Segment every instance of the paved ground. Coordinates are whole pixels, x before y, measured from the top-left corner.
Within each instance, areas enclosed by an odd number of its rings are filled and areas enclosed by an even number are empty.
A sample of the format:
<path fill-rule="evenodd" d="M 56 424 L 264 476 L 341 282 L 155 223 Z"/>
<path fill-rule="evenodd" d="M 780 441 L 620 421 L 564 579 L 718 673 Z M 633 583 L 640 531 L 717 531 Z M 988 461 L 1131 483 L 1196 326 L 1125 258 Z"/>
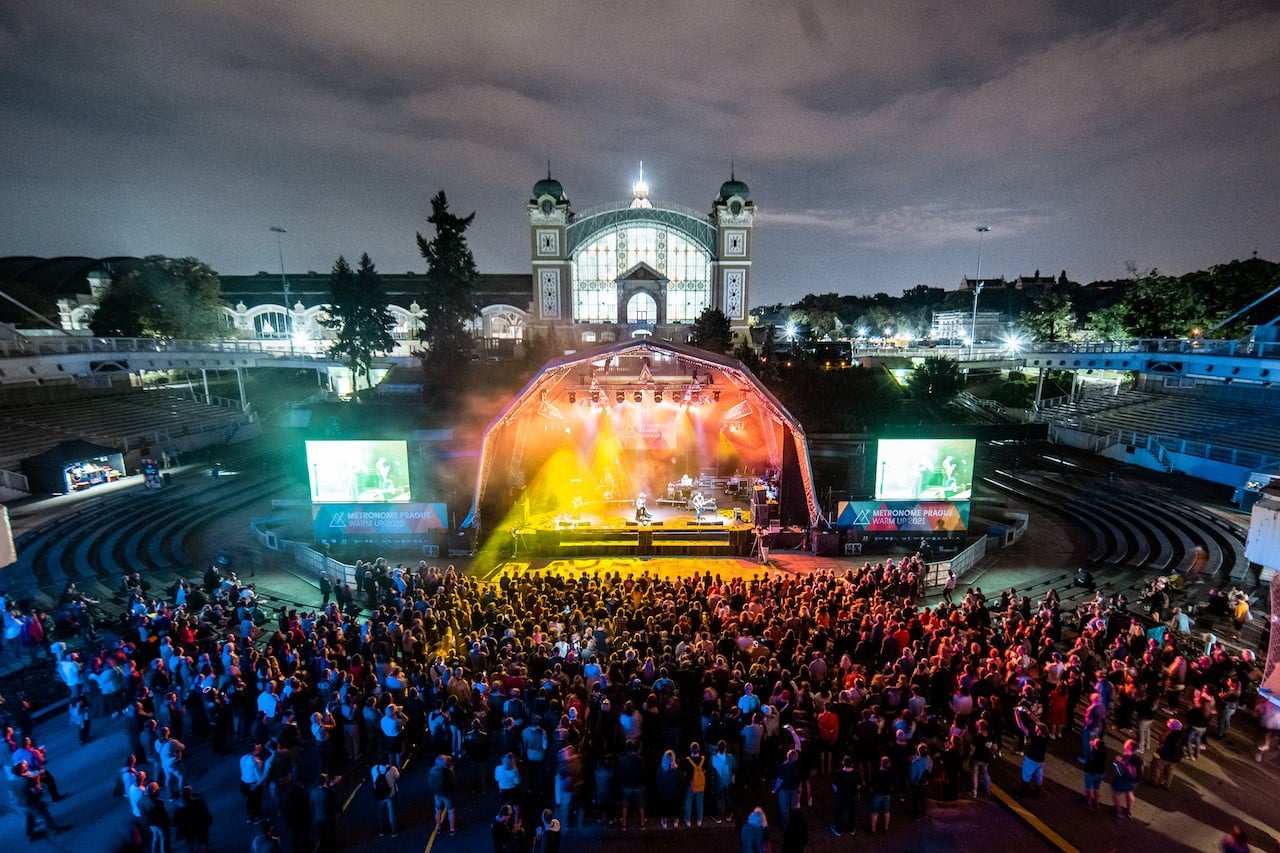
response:
<path fill-rule="evenodd" d="M 1116 820 L 1106 811 L 1085 811 L 1077 793 L 1080 781 L 1075 740 L 1055 742 L 1047 768 L 1048 785 L 1040 799 L 1021 801 L 1014 798 L 1018 757 L 1008 749 L 993 769 L 997 798 L 934 804 L 924 819 L 896 813 L 890 834 L 872 840 L 864 823 L 856 837 L 835 838 L 825 830 L 830 791 L 820 779 L 811 816 L 812 850 L 988 850 L 998 847 L 1029 851 L 1042 849 L 1199 851 L 1216 849 L 1221 836 L 1234 822 L 1248 827 L 1257 849 L 1269 849 L 1280 832 L 1280 814 L 1273 805 L 1280 787 L 1280 762 L 1254 763 L 1252 743 L 1258 732 L 1243 712 L 1227 742 L 1211 741 L 1209 752 L 1195 764 L 1184 763 L 1171 792 L 1140 787 L 1133 820 Z M 38 740 L 50 748 L 51 765 L 67 798 L 52 807 L 60 821 L 71 824 L 70 830 L 43 843 L 55 849 L 95 851 L 113 849 L 128 825 L 128 805 L 111 797 L 114 770 L 128 749 L 120 720 L 97 720 L 92 744 L 79 748 L 62 711 L 41 724 Z M 345 850 L 489 850 L 488 825 L 497 804 L 493 792 L 461 799 L 462 832 L 456 837 L 432 837 L 424 767 L 409 765 L 400 801 L 405 827 L 398 839 L 379 838 L 371 795 L 359 769 L 345 768 L 340 790 L 347 806 L 343 821 Z M 1015 548 L 999 552 L 968 580 L 992 593 L 1008 586 L 1042 591 L 1049 580 L 1060 581 L 1075 565 L 1070 527 L 1050 515 L 1033 515 L 1032 532 Z M 216 757 L 201 743 L 190 751 L 191 784 L 207 798 L 215 814 L 213 850 L 247 850 L 252 834 L 244 821 L 234 757 Z M 603 843 L 620 851 L 663 849 L 734 849 L 737 827 L 709 821 L 700 829 L 662 831 L 653 820 L 645 833 L 592 824 L 566 835 L 565 850 L 586 850 Z M 313 602 L 319 597 L 312 582 L 297 571 L 267 558 L 254 579 L 265 593 L 290 601 Z M 197 565 L 224 548 L 245 544 L 249 511 L 216 520 L 188 545 Z M 839 565 L 844 561 L 775 551 L 775 562 L 784 572 Z M 776 805 L 765 788 L 738 792 L 735 822 L 757 803 L 776 814 Z M 16 814 L 0 815 L 0 841 L 23 839 Z M 304 765 L 303 775 L 316 773 L 313 755 Z M 1108 745 L 1115 750 L 1121 740 L 1111 732 Z"/>

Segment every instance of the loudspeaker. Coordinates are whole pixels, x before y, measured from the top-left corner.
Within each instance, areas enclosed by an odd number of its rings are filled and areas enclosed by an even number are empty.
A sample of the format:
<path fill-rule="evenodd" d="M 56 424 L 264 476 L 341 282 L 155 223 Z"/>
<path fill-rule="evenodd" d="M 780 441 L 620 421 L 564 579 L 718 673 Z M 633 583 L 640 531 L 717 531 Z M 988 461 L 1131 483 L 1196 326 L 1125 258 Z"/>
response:
<path fill-rule="evenodd" d="M 862 543 L 854 542 L 845 543 L 844 548 L 844 555 L 854 556 L 862 554 Z"/>

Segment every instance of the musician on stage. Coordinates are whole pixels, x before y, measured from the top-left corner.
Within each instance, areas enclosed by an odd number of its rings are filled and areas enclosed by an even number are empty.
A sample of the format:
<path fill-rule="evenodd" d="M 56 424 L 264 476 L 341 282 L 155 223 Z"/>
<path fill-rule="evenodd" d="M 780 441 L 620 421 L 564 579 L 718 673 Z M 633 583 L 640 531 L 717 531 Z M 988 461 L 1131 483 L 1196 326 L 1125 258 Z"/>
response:
<path fill-rule="evenodd" d="M 651 516 L 646 507 L 647 499 L 644 492 L 640 492 L 635 501 L 635 521 L 638 523 L 647 523 L 651 520 Z"/>
<path fill-rule="evenodd" d="M 703 511 L 711 502 L 702 495 L 700 491 L 695 491 L 690 501 L 690 504 L 694 510 L 696 523 L 701 523 Z"/>

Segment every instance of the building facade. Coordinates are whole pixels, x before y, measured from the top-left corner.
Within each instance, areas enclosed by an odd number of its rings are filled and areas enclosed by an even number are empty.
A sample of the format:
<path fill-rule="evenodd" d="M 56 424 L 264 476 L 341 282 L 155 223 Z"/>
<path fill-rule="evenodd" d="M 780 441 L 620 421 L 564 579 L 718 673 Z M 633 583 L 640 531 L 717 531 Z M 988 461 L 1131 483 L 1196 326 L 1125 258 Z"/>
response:
<path fill-rule="evenodd" d="M 562 184 L 549 175 L 535 184 L 527 205 L 530 226 L 529 239 L 534 290 L 528 326 L 543 334 L 553 334 L 568 347 L 650 336 L 680 342 L 688 341 L 689 327 L 707 307 L 723 311 L 736 337 L 745 335 L 748 323 L 755 207 L 748 186 L 731 175 L 714 198 L 708 216 L 671 204 L 654 205 L 643 177 L 633 185 L 632 199 L 575 212 Z"/>
<path fill-rule="evenodd" d="M 478 310 L 471 329 L 485 350 L 512 350 L 535 335 L 564 349 L 642 337 L 688 343 L 691 325 L 708 306 L 724 312 L 736 338 L 746 337 L 749 317 L 755 206 L 748 186 L 730 173 L 705 215 L 677 205 L 652 203 L 643 177 L 633 185 L 632 199 L 576 212 L 560 182 L 549 176 L 535 184 L 527 203 L 531 274 L 479 274 L 474 294 Z M 228 333 L 236 337 L 318 344 L 333 335 L 321 325 L 329 295 L 328 272 L 220 275 Z M 0 258 L 0 274 L 11 268 L 13 280 L 40 280 L 56 298 L 61 329 L 86 334 L 90 319 L 113 276 L 139 263 L 137 258 Z M 395 323 L 392 336 L 411 347 L 420 328 L 426 291 L 425 273 L 379 273 Z"/>

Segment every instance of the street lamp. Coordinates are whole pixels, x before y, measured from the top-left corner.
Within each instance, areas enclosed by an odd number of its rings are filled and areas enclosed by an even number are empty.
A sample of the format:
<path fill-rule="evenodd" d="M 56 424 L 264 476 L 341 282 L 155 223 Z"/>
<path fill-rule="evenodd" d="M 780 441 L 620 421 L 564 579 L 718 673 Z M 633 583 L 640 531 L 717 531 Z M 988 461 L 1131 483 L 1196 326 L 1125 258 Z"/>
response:
<path fill-rule="evenodd" d="M 976 328 L 978 304 L 978 299 L 983 287 L 981 279 L 981 268 L 982 244 L 984 235 L 992 230 L 989 226 L 981 225 L 975 228 L 979 236 L 977 262 L 977 270 L 975 279 L 973 309 L 972 313 L 969 356 L 971 361 L 974 355 L 974 349 L 976 342 Z"/>
<path fill-rule="evenodd" d="M 289 287 L 285 273 L 285 269 L 283 260 L 282 243 L 281 235 L 288 232 L 284 229 L 273 225 L 269 230 L 277 235 L 277 240 L 285 308 L 284 321 L 284 330 L 289 340 L 289 355 L 294 356 L 293 325 L 291 316 L 290 295 Z"/>

